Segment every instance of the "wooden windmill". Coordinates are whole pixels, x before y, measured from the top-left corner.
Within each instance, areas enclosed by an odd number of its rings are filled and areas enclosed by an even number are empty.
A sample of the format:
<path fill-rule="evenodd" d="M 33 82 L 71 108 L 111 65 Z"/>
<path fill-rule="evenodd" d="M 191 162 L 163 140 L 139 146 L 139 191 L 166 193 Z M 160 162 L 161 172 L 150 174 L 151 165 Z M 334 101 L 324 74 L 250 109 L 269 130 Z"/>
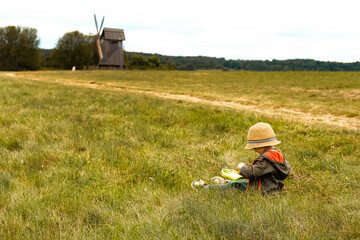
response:
<path fill-rule="evenodd" d="M 101 36 L 100 34 L 104 19 L 104 17 L 101 24 L 100 29 L 97 28 L 97 23 L 96 16 L 94 15 L 97 31 L 97 35 L 96 44 L 98 49 L 99 55 L 99 63 L 98 65 L 100 69 L 125 69 L 124 53 L 123 46 L 123 41 L 125 40 L 124 29 L 104 28 L 102 31 Z"/>

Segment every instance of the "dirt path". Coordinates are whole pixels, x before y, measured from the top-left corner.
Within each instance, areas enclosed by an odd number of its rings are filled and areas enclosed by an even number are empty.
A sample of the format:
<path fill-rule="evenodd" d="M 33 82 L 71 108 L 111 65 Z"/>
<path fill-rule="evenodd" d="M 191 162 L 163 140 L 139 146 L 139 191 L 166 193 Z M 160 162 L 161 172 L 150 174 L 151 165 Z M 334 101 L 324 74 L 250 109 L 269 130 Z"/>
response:
<path fill-rule="evenodd" d="M 261 115 L 273 116 L 292 121 L 299 121 L 309 125 L 314 124 L 325 124 L 345 128 L 347 129 L 360 130 L 360 123 L 359 119 L 340 116 L 335 116 L 330 114 L 324 115 L 313 115 L 309 113 L 283 108 L 264 108 L 254 105 L 243 105 L 238 103 L 203 99 L 202 98 L 186 95 L 181 95 L 162 92 L 149 91 L 145 91 L 137 89 L 120 87 L 109 84 L 104 84 L 84 82 L 79 82 L 66 79 L 45 80 L 40 78 L 30 78 L 24 75 L 12 73 L 7 73 L 6 76 L 13 77 L 21 77 L 30 80 L 46 82 L 54 82 L 68 85 L 85 87 L 90 88 L 126 92 L 144 94 L 160 98 L 180 100 L 205 104 L 214 106 L 225 107 L 235 109 L 243 110 Z"/>

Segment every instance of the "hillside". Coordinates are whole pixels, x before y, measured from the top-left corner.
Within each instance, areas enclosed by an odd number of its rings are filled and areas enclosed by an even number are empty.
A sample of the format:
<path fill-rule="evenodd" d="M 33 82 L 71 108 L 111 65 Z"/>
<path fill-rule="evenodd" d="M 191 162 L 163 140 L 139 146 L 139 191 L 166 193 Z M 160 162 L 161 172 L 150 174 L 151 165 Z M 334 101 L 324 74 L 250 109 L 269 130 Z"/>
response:
<path fill-rule="evenodd" d="M 274 59 L 270 61 L 250 60 L 227 60 L 223 58 L 219 58 L 202 56 L 168 56 L 157 54 L 153 54 L 137 52 L 127 52 L 129 59 L 135 55 L 140 55 L 146 57 L 156 56 L 160 60 L 162 64 L 166 64 L 168 62 L 174 63 L 178 70 L 212 69 L 233 70 L 263 71 L 360 71 L 360 62 L 349 63 L 317 61 L 310 59 L 300 59 L 278 60 Z"/>

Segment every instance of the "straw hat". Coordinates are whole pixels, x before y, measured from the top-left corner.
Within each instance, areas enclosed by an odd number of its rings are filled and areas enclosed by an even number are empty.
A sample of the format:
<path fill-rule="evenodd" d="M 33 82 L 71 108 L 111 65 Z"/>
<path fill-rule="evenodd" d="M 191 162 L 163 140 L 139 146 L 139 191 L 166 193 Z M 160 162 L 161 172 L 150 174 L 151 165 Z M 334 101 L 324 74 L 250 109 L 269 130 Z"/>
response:
<path fill-rule="evenodd" d="M 274 132 L 272 128 L 269 124 L 261 122 L 259 122 L 249 128 L 247 139 L 247 144 L 245 148 L 246 149 L 252 149 L 261 147 L 272 146 L 282 143 L 280 141 L 276 140 L 276 137 Z"/>

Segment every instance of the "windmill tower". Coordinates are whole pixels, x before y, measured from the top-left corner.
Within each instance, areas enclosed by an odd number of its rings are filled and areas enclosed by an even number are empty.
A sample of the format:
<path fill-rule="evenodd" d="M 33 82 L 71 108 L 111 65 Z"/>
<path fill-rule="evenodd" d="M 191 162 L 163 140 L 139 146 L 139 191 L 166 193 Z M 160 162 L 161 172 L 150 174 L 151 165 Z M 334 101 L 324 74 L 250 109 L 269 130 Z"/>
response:
<path fill-rule="evenodd" d="M 123 41 L 125 40 L 124 29 L 104 28 L 102 31 L 101 36 L 100 34 L 104 19 L 104 16 L 99 30 L 97 24 L 96 16 L 94 15 L 97 32 L 97 36 L 96 43 L 98 49 L 99 55 L 99 63 L 98 65 L 100 69 L 125 69 L 124 53 L 123 46 Z"/>

